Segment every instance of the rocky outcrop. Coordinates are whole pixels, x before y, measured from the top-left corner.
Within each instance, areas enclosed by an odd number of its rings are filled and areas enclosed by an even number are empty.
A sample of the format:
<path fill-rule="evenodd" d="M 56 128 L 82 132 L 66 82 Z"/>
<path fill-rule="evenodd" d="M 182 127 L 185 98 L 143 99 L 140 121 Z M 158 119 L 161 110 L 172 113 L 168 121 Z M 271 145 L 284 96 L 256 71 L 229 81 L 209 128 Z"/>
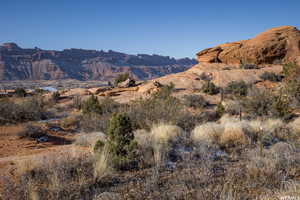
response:
<path fill-rule="evenodd" d="M 300 63 L 300 31 L 296 28 L 292 26 L 280 26 L 282 27 L 273 28 L 262 33 L 251 39 L 235 42 L 223 44 L 215 47 L 206 49 L 201 51 L 197 54 L 197 58 L 199 62 L 219 63 L 232 64 L 250 63 L 259 64 L 268 64 L 281 63 L 296 62 Z"/>
<path fill-rule="evenodd" d="M 136 83 L 134 79 L 130 78 L 128 78 L 128 79 L 122 82 L 117 84 L 117 87 L 121 88 L 125 88 L 132 87 L 136 86 Z"/>
<path fill-rule="evenodd" d="M 119 73 L 129 72 L 133 78 L 143 80 L 156 78 L 167 74 L 180 72 L 184 71 L 197 63 L 196 60 L 186 58 L 184 59 L 176 59 L 165 56 L 140 54 L 136 55 L 130 55 L 113 51 L 101 51 L 77 49 L 68 49 L 61 51 L 43 50 L 38 48 L 30 49 L 24 49 L 13 43 L 5 43 L 0 46 L 0 80 L 49 80 L 66 79 L 89 80 L 113 80 Z"/>

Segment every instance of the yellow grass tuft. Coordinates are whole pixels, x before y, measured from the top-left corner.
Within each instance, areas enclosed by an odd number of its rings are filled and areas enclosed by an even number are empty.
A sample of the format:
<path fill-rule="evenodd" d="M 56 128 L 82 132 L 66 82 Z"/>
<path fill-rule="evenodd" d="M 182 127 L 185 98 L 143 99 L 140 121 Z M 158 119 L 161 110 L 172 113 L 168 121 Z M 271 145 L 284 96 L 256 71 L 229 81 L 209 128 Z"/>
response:
<path fill-rule="evenodd" d="M 224 126 L 224 132 L 221 134 L 220 139 L 220 144 L 223 145 L 247 144 L 248 142 L 248 138 L 244 132 L 244 126 L 243 122 L 233 122 L 229 123 L 226 123 Z"/>
<path fill-rule="evenodd" d="M 201 141 L 207 142 L 212 144 L 214 143 L 218 143 L 220 137 L 224 130 L 224 129 L 223 125 L 215 123 L 216 122 L 208 122 L 208 123 L 197 126 L 195 128 L 192 133 L 192 138 L 193 140 L 198 142 Z"/>
<path fill-rule="evenodd" d="M 155 143 L 167 143 L 178 139 L 183 133 L 182 129 L 180 127 L 173 125 L 164 124 L 160 124 L 158 125 L 154 125 L 152 128 L 150 133 L 152 138 Z"/>

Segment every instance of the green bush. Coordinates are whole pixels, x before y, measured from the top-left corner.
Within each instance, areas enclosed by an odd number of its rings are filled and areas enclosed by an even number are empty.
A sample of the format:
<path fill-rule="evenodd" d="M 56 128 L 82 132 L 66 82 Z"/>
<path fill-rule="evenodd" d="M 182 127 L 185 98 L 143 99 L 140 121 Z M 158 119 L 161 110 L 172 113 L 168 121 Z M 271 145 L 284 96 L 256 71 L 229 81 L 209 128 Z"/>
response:
<path fill-rule="evenodd" d="M 182 98 L 184 98 L 184 105 L 189 106 L 187 107 L 198 108 L 203 108 L 209 105 L 209 104 L 202 96 L 198 95 L 186 95 Z"/>
<path fill-rule="evenodd" d="M 172 91 L 171 87 L 167 87 L 157 93 L 153 94 L 150 98 L 144 99 L 140 99 L 133 102 L 124 109 L 130 117 L 133 123 L 134 128 L 144 129 L 148 129 L 154 124 L 160 123 L 162 122 L 174 124 L 179 118 L 183 111 L 183 107 L 180 101 L 176 98 L 171 95 Z"/>
<path fill-rule="evenodd" d="M 114 114 L 110 121 L 108 131 L 108 136 L 109 138 L 108 143 L 108 147 L 110 154 L 111 152 L 112 163 L 115 169 L 124 170 L 134 168 L 136 165 L 136 154 L 137 144 L 134 140 L 134 136 L 131 121 L 129 117 L 125 114 L 118 113 L 120 114 Z"/>
<path fill-rule="evenodd" d="M 252 96 L 248 96 L 247 98 L 243 100 L 242 104 L 243 106 L 243 110 L 250 115 L 250 117 L 254 118 L 259 117 L 266 116 L 278 118 L 283 118 L 288 117 L 288 116 L 291 112 L 291 108 L 289 104 L 289 101 L 282 95 L 275 95 L 269 92 L 265 91 L 261 91 L 257 90 Z"/>
<path fill-rule="evenodd" d="M 115 78 L 114 83 L 115 87 L 116 86 L 120 83 L 128 79 L 129 77 L 129 73 L 122 73 L 124 74 L 120 74 Z"/>
<path fill-rule="evenodd" d="M 276 74 L 272 72 L 265 72 L 259 77 L 264 80 L 268 80 L 274 82 L 279 82 L 283 79 L 282 78 L 281 76 Z"/>
<path fill-rule="evenodd" d="M 231 82 L 227 85 L 225 89 L 225 93 L 230 94 L 232 94 L 236 96 L 246 96 L 248 91 L 248 85 L 243 81 L 233 81 Z"/>
<path fill-rule="evenodd" d="M 206 81 L 204 85 L 203 85 L 201 89 L 202 91 L 203 92 L 210 95 L 214 95 L 219 93 L 220 91 L 220 90 L 214 83 L 210 81 Z"/>
<path fill-rule="evenodd" d="M 5 99 L 0 101 L 0 124 L 13 123 L 30 121 L 37 120 L 45 119 L 46 117 L 46 112 L 45 112 L 43 104 L 39 98 L 33 97 L 25 97 L 23 101 L 19 103 L 15 103 L 11 101 Z"/>
<path fill-rule="evenodd" d="M 283 67 L 283 75 L 284 75 L 286 79 L 292 79 L 299 78 L 300 67 L 295 63 L 291 62 L 293 63 L 284 64 Z"/>
<path fill-rule="evenodd" d="M 167 85 L 163 85 L 158 92 L 154 93 L 153 96 L 155 98 L 159 98 L 163 99 L 165 98 L 169 98 L 174 91 L 175 87 L 174 83 L 172 81 L 171 83 Z"/>
<path fill-rule="evenodd" d="M 26 92 L 24 88 L 17 88 L 16 90 L 15 88 L 15 93 L 17 97 L 25 97 L 27 93 Z"/>
<path fill-rule="evenodd" d="M 216 113 L 218 118 L 219 117 L 220 119 L 220 116 L 221 118 L 224 113 L 225 113 L 225 109 L 223 105 L 221 104 L 223 103 L 219 103 L 218 105 L 217 103 Z"/>
<path fill-rule="evenodd" d="M 83 102 L 82 107 L 82 111 L 84 114 L 95 113 L 102 114 L 102 108 L 98 99 L 96 96 L 92 95 L 92 96 L 87 99 L 87 100 Z"/>

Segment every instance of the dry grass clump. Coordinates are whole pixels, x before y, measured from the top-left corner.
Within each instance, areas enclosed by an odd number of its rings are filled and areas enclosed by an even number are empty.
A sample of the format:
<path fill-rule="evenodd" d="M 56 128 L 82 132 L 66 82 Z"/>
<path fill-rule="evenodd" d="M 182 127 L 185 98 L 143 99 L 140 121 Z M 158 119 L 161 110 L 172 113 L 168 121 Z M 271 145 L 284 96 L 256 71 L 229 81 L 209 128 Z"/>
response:
<path fill-rule="evenodd" d="M 280 142 L 275 144 L 269 149 L 264 149 L 258 147 L 254 149 L 249 151 L 248 155 L 246 157 L 249 159 L 246 165 L 246 169 L 245 174 L 247 178 L 245 181 L 249 181 L 253 184 L 257 184 L 257 186 L 263 187 L 267 186 L 274 189 L 279 186 L 289 177 L 293 177 L 296 175 L 296 171 L 299 170 L 299 152 L 290 144 L 284 142 Z"/>
<path fill-rule="evenodd" d="M 140 151 L 142 159 L 141 165 L 148 166 L 153 164 L 153 162 L 158 166 L 165 164 L 168 159 L 168 155 L 170 151 L 174 149 L 174 146 L 178 144 L 181 137 L 183 137 L 183 130 L 179 127 L 174 125 L 166 124 L 160 123 L 162 124 L 153 125 L 150 131 L 142 130 L 143 129 L 134 131 L 135 139 L 139 146 Z"/>
<path fill-rule="evenodd" d="M 158 125 L 154 125 L 151 130 L 150 132 L 153 143 L 154 159 L 157 166 L 164 164 L 167 159 L 167 155 L 170 150 L 172 150 L 172 146 L 176 143 L 181 136 L 183 136 L 183 132 L 181 128 L 177 126 L 173 125 L 164 124 L 160 124 Z"/>
<path fill-rule="evenodd" d="M 220 124 L 213 122 L 208 122 L 208 123 L 197 126 L 195 128 L 192 132 L 192 139 L 197 142 L 203 141 L 212 144 L 218 143 L 219 141 L 219 139 L 222 134 L 224 130 L 224 127 Z"/>
<path fill-rule="evenodd" d="M 173 125 L 163 124 L 159 124 L 153 126 L 150 133 L 155 143 L 168 143 L 177 140 L 181 135 L 182 137 L 182 130 L 180 127 Z"/>
<path fill-rule="evenodd" d="M 238 118 L 227 115 L 224 115 L 219 121 L 219 123 L 211 122 L 197 126 L 192 132 L 192 139 L 195 141 L 204 141 L 210 144 L 218 144 L 224 147 L 232 147 L 240 145 L 247 145 L 252 143 L 256 143 L 258 140 L 262 141 L 266 144 L 270 145 L 275 143 L 279 141 L 288 141 L 295 137 L 285 126 L 285 124 L 279 119 L 269 119 L 264 121 L 260 120 L 244 120 L 240 121 Z"/>
<path fill-rule="evenodd" d="M 97 152 L 96 150 L 96 154 L 94 162 L 94 178 L 97 180 L 101 179 L 103 177 L 108 174 L 111 170 L 110 163 L 110 156 L 109 152 L 108 147 L 106 144 L 101 152 Z"/>
<path fill-rule="evenodd" d="M 76 138 L 75 143 L 75 144 L 80 146 L 91 147 L 89 148 L 93 149 L 95 145 L 98 140 L 102 141 L 106 141 L 106 139 L 107 139 L 105 134 L 101 132 L 93 132 L 91 133 L 82 133 Z"/>
<path fill-rule="evenodd" d="M 143 147 L 151 146 L 152 144 L 152 139 L 151 134 L 147 131 L 143 129 L 139 129 L 135 131 L 134 132 L 134 137 L 138 144 Z"/>
<path fill-rule="evenodd" d="M 103 151 L 100 156 L 94 156 L 85 152 L 80 151 L 72 152 L 67 150 L 58 154 L 50 153 L 43 156 L 34 156 L 31 158 L 18 161 L 16 165 L 17 169 L 16 174 L 16 179 L 14 184 L 8 184 L 4 185 L 5 191 L 4 198 L 11 199 L 86 199 L 90 199 L 94 196 L 94 192 L 90 186 L 94 184 L 109 172 L 108 163 L 108 157 L 109 159 L 108 151 Z M 14 194 L 10 192 L 14 190 Z"/>
<path fill-rule="evenodd" d="M 219 143 L 222 145 L 228 146 L 237 145 L 245 145 L 249 143 L 249 140 L 245 133 L 245 130 L 243 122 L 228 122 L 230 123 L 225 123 L 223 133 L 221 134 Z"/>

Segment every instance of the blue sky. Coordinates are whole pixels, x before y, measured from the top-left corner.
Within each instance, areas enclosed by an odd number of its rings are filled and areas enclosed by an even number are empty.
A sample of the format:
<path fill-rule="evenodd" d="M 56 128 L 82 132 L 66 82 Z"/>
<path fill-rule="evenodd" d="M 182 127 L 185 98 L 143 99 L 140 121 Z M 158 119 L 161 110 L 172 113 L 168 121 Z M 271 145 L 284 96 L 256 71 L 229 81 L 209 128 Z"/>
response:
<path fill-rule="evenodd" d="M 176 58 L 185 57 L 194 57 L 198 51 L 221 43 L 250 38 L 269 28 L 284 25 L 291 25 L 300 28 L 300 0 L 216 0 L 212 1 L 202 0 L 93 0 L 1 0 L 0 13 L 0 43 L 7 42 L 15 42 L 25 48 L 31 48 L 36 46 L 43 49 L 52 49 L 61 50 L 67 48 L 76 48 L 112 50 L 133 54 L 140 53 L 168 55 Z"/>

